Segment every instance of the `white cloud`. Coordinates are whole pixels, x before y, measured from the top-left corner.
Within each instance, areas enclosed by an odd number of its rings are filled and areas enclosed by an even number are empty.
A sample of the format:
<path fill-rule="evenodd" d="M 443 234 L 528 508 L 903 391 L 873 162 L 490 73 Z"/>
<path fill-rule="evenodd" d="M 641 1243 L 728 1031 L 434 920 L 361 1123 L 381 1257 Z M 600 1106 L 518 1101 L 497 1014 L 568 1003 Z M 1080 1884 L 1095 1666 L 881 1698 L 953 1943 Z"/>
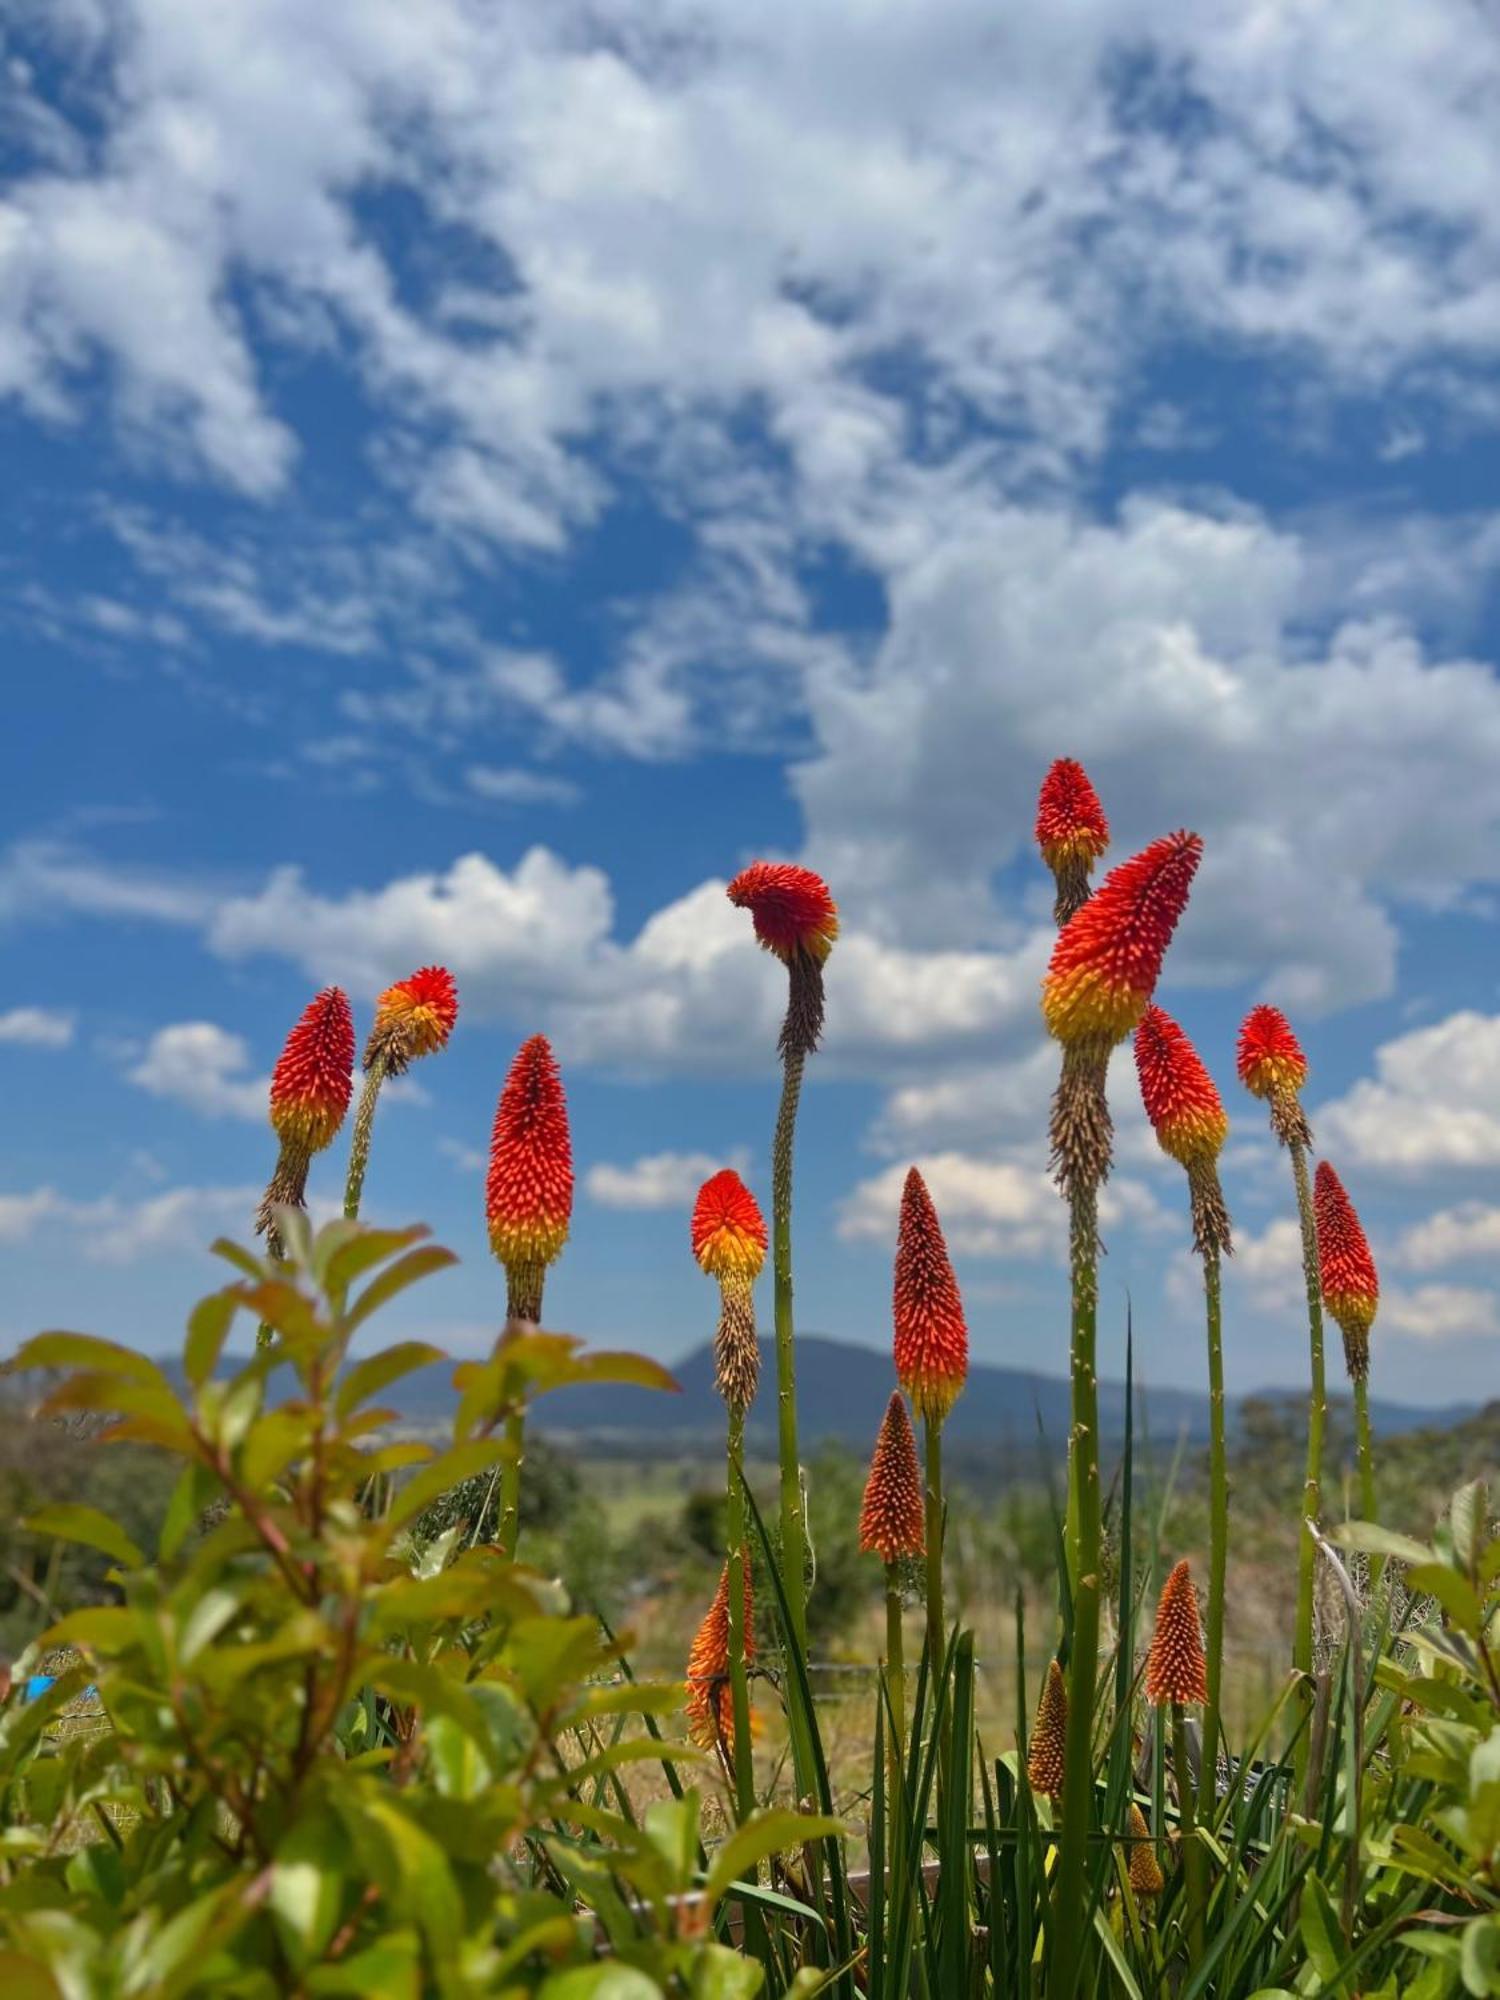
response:
<path fill-rule="evenodd" d="M 74 1038 L 75 1020 L 71 1013 L 31 1006 L 22 1006 L 0 1013 L 0 1042 L 39 1048 L 58 1049 L 69 1046 Z"/>
<path fill-rule="evenodd" d="M 1382 1296 L 1380 1312 L 1371 1339 L 1378 1340 L 1383 1332 L 1425 1342 L 1437 1342 L 1500 1335 L 1500 1303 L 1493 1292 L 1484 1288 L 1433 1282 L 1406 1291 L 1393 1289 Z"/>
<path fill-rule="evenodd" d="M 154 1095 L 175 1101 L 208 1116 L 230 1116 L 264 1121 L 267 1116 L 269 1077 L 246 1077 L 250 1062 L 249 1048 L 242 1038 L 208 1021 L 172 1024 L 155 1032 L 140 1056 L 126 1071 L 127 1079 Z"/>
<path fill-rule="evenodd" d="M 1377 1047 L 1374 1073 L 1312 1114 L 1319 1145 L 1335 1158 L 1409 1177 L 1444 1169 L 1490 1168 L 1500 1164 L 1500 1017 L 1464 1009 L 1436 1023 L 1412 1030 Z"/>
<path fill-rule="evenodd" d="M 627 1164 L 601 1162 L 590 1167 L 583 1178 L 586 1190 L 594 1201 L 608 1208 L 631 1210 L 688 1210 L 704 1180 L 727 1166 L 742 1174 L 748 1171 L 748 1151 L 737 1147 L 724 1156 L 707 1153 L 667 1151 L 640 1157 Z"/>
<path fill-rule="evenodd" d="M 262 1190 L 253 1187 L 183 1187 L 164 1189 L 138 1200 L 112 1194 L 89 1200 L 72 1200 L 49 1186 L 19 1194 L 0 1194 L 0 1241 L 22 1245 L 53 1235 L 68 1243 L 89 1261 L 124 1265 L 169 1252 L 199 1249 L 215 1234 L 227 1231 L 241 1241 L 249 1239 Z"/>
<path fill-rule="evenodd" d="M 471 792 L 484 799 L 506 805 L 546 805 L 571 806 L 578 803 L 582 795 L 581 787 L 567 779 L 522 768 L 472 765 L 464 772 L 464 780 Z"/>
<path fill-rule="evenodd" d="M 915 1160 L 925 1178 L 951 1250 L 960 1255 L 1005 1258 L 1065 1258 L 1067 1237 L 1067 1210 L 1047 1172 L 1022 1162 L 948 1151 Z M 859 1183 L 842 1202 L 837 1227 L 841 1239 L 877 1241 L 894 1249 L 901 1195 L 909 1164 L 902 1161 Z M 1127 1218 L 1134 1226 L 1155 1227 L 1163 1215 L 1152 1193 L 1136 1180 L 1114 1176 L 1100 1195 L 1100 1219 L 1105 1229 Z"/>
<path fill-rule="evenodd" d="M 1395 1260 L 1407 1269 L 1421 1271 L 1440 1270 L 1455 1262 L 1500 1257 L 1500 1207 L 1474 1199 L 1428 1216 L 1404 1229 L 1395 1247 Z"/>

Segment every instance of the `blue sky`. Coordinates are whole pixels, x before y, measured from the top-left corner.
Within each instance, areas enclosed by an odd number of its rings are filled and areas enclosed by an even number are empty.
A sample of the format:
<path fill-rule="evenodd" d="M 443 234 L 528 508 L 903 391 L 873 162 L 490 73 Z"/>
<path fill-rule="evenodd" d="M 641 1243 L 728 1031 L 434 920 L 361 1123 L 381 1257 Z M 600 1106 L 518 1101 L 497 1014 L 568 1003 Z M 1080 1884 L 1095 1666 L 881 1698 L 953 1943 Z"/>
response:
<path fill-rule="evenodd" d="M 489 1341 L 504 1299 L 483 1243 L 479 1163 L 509 1056 L 539 1026 L 553 1037 L 569 1087 L 580 1176 L 574 1238 L 548 1292 L 558 1324 L 671 1357 L 711 1331 L 712 1299 L 685 1246 L 696 1181 L 729 1160 L 765 1195 L 781 980 L 721 891 L 746 858 L 788 854 L 825 872 L 846 915 L 799 1151 L 798 1313 L 805 1328 L 883 1343 L 898 1183 L 921 1160 L 956 1251 L 978 1356 L 1061 1369 L 1063 1219 L 1044 1172 L 1052 1057 L 1035 1007 L 1051 898 L 1028 841 L 1037 781 L 1055 754 L 1086 761 L 1126 851 L 1181 823 L 1201 831 L 1207 856 L 1158 995 L 1198 1039 L 1234 1119 L 1225 1173 L 1240 1245 L 1228 1292 L 1228 1371 L 1237 1389 L 1298 1380 L 1304 1344 L 1285 1164 L 1231 1077 L 1234 1024 L 1253 998 L 1285 1004 L 1309 1047 L 1313 1125 L 1368 1221 L 1385 1282 L 1374 1375 L 1383 1394 L 1436 1402 L 1492 1390 L 1500 1242 L 1500 732 L 1497 451 L 1500 422 L 1500 34 L 1463 0 L 1389 0 L 1379 8 L 1098 0 L 1001 19 L 981 0 L 742 10 L 711 0 L 536 6 L 388 0 L 12 0 L 0 10 L 0 631 L 7 707 L 0 805 L 1 1343 L 58 1322 L 170 1347 L 219 1230 L 243 1231 L 271 1162 L 264 1082 L 288 1026 L 317 985 L 344 982 L 363 1024 L 382 984 L 436 958 L 459 979 L 460 1031 L 382 1111 L 366 1206 L 381 1219 L 427 1219 L 464 1261 L 428 1291 L 429 1332 L 470 1353 Z M 1110 1353 L 1131 1291 L 1148 1375 L 1197 1381 L 1202 1345 L 1179 1171 L 1156 1156 L 1119 1058 L 1105 1294 Z"/>

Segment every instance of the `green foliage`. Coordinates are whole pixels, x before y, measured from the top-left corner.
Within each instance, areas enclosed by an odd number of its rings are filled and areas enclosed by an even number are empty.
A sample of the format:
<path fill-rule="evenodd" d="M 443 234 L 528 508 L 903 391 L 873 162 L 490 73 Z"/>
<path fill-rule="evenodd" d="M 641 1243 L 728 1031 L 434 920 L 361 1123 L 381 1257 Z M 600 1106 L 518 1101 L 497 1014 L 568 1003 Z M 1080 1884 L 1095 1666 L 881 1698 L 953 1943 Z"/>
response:
<path fill-rule="evenodd" d="M 73 1334 L 44 1334 L 22 1348 L 19 1366 L 62 1371 L 45 1413 L 105 1416 L 103 1437 L 172 1467 L 171 1499 L 151 1534 L 88 1502 L 52 1500 L 29 1525 L 105 1562 L 110 1601 L 80 1605 L 42 1635 L 36 1651 L 64 1649 L 65 1671 L 42 1699 L 0 1707 L 0 1964 L 7 1993 L 49 1995 L 499 1994 L 560 2000 L 751 1996 L 762 1976 L 713 1934 L 714 1911 L 742 1871 L 835 1827 L 785 1811 L 755 1815 L 705 1874 L 699 1858 L 699 1794 L 676 1780 L 695 1753 L 661 1743 L 655 1717 L 676 1707 L 681 1690 L 624 1678 L 596 1620 L 573 1614 L 559 1586 L 452 1530 L 420 1545 L 410 1528 L 441 1495 L 503 1463 L 505 1418 L 567 1381 L 660 1380 L 654 1365 L 541 1333 L 504 1340 L 489 1361 L 459 1370 L 459 1410 L 446 1448 L 389 1440 L 378 1394 L 434 1351 L 408 1342 L 344 1368 L 352 1332 L 448 1257 L 412 1231 L 378 1231 L 339 1221 L 313 1237 L 299 1213 L 281 1212 L 286 1265 L 220 1245 L 240 1277 L 194 1310 L 184 1351 L 185 1394 L 152 1361 L 113 1343 Z M 275 1341 L 225 1381 L 213 1374 L 238 1313 L 274 1329 Z M 620 1774 L 670 1754 L 675 1795 L 635 1812 Z M 294 1391 L 272 1406 L 267 1376 L 288 1362 Z"/>

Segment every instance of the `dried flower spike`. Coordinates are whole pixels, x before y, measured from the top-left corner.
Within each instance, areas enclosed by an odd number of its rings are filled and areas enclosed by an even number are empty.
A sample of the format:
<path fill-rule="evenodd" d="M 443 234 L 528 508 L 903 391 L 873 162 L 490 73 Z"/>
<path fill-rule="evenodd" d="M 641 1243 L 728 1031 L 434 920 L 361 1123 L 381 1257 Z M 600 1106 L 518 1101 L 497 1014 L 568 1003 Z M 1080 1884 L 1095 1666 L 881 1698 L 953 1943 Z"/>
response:
<path fill-rule="evenodd" d="M 789 973 L 789 999 L 780 1039 L 783 1057 L 804 1056 L 817 1048 L 824 1022 L 823 966 L 839 933 L 838 909 L 822 877 L 796 864 L 754 862 L 729 882 L 727 892 L 730 902 L 751 912 L 756 939 L 785 963 Z"/>
<path fill-rule="evenodd" d="M 1051 1034 L 1065 1045 L 1113 1046 L 1134 1030 L 1149 1004 L 1169 942 L 1185 906 L 1203 848 L 1198 835 L 1180 832 L 1161 838 L 1111 871 L 1097 892 L 1059 933 L 1044 984 L 1042 1007 Z"/>
<path fill-rule="evenodd" d="M 558 1256 L 568 1235 L 573 1189 L 571 1150 L 565 1098 L 560 1073 L 546 1036 L 534 1035 L 518 1050 L 500 1097 L 493 1129 L 486 1192 L 486 1211 L 492 1250 L 506 1270 L 510 1288 L 510 1317 L 534 1321 L 539 1317 L 544 1271 Z"/>
<path fill-rule="evenodd" d="M 1326 1307 L 1343 1334 L 1348 1373 L 1354 1382 L 1367 1380 L 1369 1365 L 1369 1333 L 1378 1309 L 1379 1285 L 1375 1263 L 1361 1222 L 1334 1168 L 1324 1159 L 1315 1170 L 1314 1195 L 1322 1295 Z"/>
<path fill-rule="evenodd" d="M 1052 763 L 1041 786 L 1034 832 L 1042 857 L 1055 876 L 1057 892 L 1053 914 L 1058 925 L 1066 924 L 1089 897 L 1089 878 L 1094 862 L 1106 851 L 1109 840 L 1108 823 L 1096 792 L 1082 766 L 1073 759 L 1061 758 Z"/>
<path fill-rule="evenodd" d="M 335 986 L 320 992 L 302 1013 L 290 1033 L 274 1068 L 270 1088 L 269 1118 L 281 1144 L 278 1161 L 257 1215 L 257 1233 L 269 1233 L 272 1250 L 280 1253 L 272 1225 L 275 1206 L 303 1207 L 310 1157 L 330 1145 L 344 1120 L 351 1098 L 355 1040 L 352 1014 L 345 993 Z"/>
<path fill-rule="evenodd" d="M 1131 1888 L 1137 1897 L 1154 1898 L 1162 1893 L 1165 1883 L 1147 1821 L 1139 1805 L 1132 1799 L 1127 1808 L 1127 1830 L 1130 1837 L 1128 1860 L 1128 1876 Z"/>
<path fill-rule="evenodd" d="M 923 1555 L 925 1548 L 924 1494 L 913 1429 L 901 1394 L 893 1392 L 880 1427 L 863 1498 L 859 1528 L 860 1551 L 877 1554 L 887 1563 Z"/>
<path fill-rule="evenodd" d="M 729 1605 L 730 1569 L 726 1561 L 712 1602 L 692 1642 L 686 1672 L 686 1711 L 691 1741 L 708 1750 L 721 1743 L 727 1753 L 733 1753 L 734 1727 L 729 1655 Z M 755 1657 L 752 1623 L 753 1595 L 748 1552 L 741 1552 L 744 1581 L 743 1635 L 746 1662 Z"/>
<path fill-rule="evenodd" d="M 1205 1703 L 1207 1699 L 1206 1670 L 1196 1596 L 1188 1563 L 1184 1558 L 1170 1572 L 1159 1599 L 1154 1633 L 1148 1655 L 1145 1680 L 1146 1700 L 1153 1705 Z"/>
<path fill-rule="evenodd" d="M 1060 1664 L 1054 1658 L 1049 1664 L 1039 1700 L 1029 1747 L 1027 1771 L 1032 1791 L 1055 1799 L 1059 1798 L 1063 1789 L 1068 1708 L 1066 1683 Z"/>
<path fill-rule="evenodd" d="M 384 990 L 377 1001 L 374 1023 L 364 1051 L 363 1066 L 366 1072 L 383 1059 L 387 1075 L 401 1075 L 411 1061 L 444 1048 L 457 1020 L 458 1008 L 457 990 L 451 974 L 444 967 L 428 965 Z"/>
<path fill-rule="evenodd" d="M 961 1298 L 936 1210 L 920 1171 L 912 1167 L 903 1188 L 894 1276 L 894 1358 L 898 1379 L 917 1412 L 930 1421 L 943 1422 L 964 1386 L 968 1362 L 967 1333 Z"/>

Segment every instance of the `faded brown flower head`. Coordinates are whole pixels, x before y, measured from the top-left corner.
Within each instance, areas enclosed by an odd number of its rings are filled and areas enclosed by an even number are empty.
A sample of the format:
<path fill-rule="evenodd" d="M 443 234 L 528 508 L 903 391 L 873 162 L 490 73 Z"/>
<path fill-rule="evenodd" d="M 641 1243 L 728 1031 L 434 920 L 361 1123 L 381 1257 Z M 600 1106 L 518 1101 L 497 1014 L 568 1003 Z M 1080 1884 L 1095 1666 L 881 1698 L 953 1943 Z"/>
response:
<path fill-rule="evenodd" d="M 1128 1858 L 1128 1874 L 1131 1887 L 1136 1896 L 1153 1898 L 1162 1893 L 1165 1883 L 1146 1819 L 1138 1804 L 1132 1800 L 1127 1810 L 1127 1831 L 1131 1837 Z"/>
<path fill-rule="evenodd" d="M 924 1495 L 914 1436 L 903 1398 L 898 1391 L 891 1396 L 877 1437 L 861 1511 L 859 1537 L 860 1551 L 878 1553 L 886 1563 L 923 1554 L 925 1545 Z"/>
<path fill-rule="evenodd" d="M 1027 1768 L 1029 1782 L 1034 1792 L 1057 1799 L 1063 1790 L 1068 1706 L 1065 1680 L 1059 1663 L 1055 1658 L 1049 1664 L 1039 1700 L 1030 1743 Z"/>
<path fill-rule="evenodd" d="M 1198 1604 L 1187 1559 L 1178 1562 L 1166 1580 L 1158 1604 L 1155 1630 L 1148 1656 L 1145 1681 L 1146 1698 L 1152 1705 L 1205 1703 L 1207 1699 L 1206 1668 L 1199 1621 Z"/>

